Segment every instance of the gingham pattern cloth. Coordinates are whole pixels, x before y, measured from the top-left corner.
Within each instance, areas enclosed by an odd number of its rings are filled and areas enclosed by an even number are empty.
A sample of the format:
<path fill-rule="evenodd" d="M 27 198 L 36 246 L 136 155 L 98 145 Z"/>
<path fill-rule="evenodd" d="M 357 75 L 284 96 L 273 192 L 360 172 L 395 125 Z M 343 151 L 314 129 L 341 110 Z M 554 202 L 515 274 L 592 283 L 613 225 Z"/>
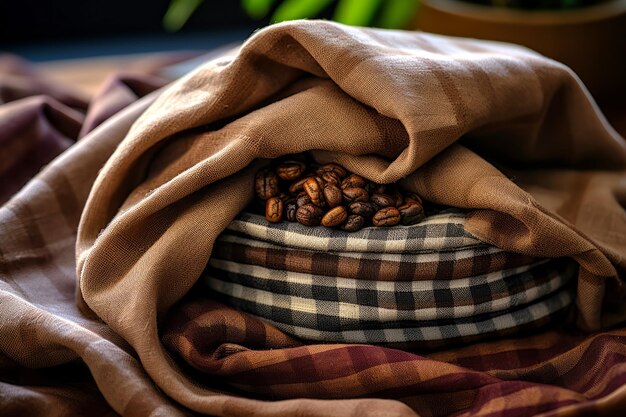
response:
<path fill-rule="evenodd" d="M 270 225 L 262 215 L 244 212 L 228 225 L 227 230 L 260 240 L 282 246 L 317 251 L 373 253 L 400 253 L 445 251 L 486 245 L 464 229 L 466 214 L 458 209 L 447 209 L 439 213 L 428 217 L 418 224 L 409 226 L 398 225 L 391 228 L 366 227 L 356 232 L 346 232 L 339 229 L 332 229 L 321 227 L 308 227 L 295 222 L 282 222 Z"/>
<path fill-rule="evenodd" d="M 301 313 L 305 315 L 312 311 L 346 320 L 389 322 L 407 320 L 413 321 L 457 318 L 497 312 L 532 302 L 566 285 L 573 275 L 571 263 L 566 260 L 545 260 L 529 265 L 472 277 L 453 280 L 380 282 L 296 273 L 213 259 L 204 278 L 210 288 L 232 298 L 239 298 L 242 303 L 252 305 L 244 310 L 257 314 L 263 311 L 271 314 L 278 309 L 287 310 L 295 314 Z"/>
<path fill-rule="evenodd" d="M 286 332 L 295 336 L 314 341 L 356 343 L 406 343 L 468 337 L 514 328 L 541 319 L 569 305 L 572 300 L 571 291 L 562 290 L 575 274 L 577 268 L 568 260 L 556 260 L 461 280 L 418 282 L 374 282 L 340 279 L 335 280 L 301 274 L 294 275 L 228 262 L 214 261 L 205 280 L 207 286 L 221 295 L 222 299 L 234 307 L 264 319 Z M 386 308 L 378 304 L 381 299 L 393 304 L 394 298 L 405 306 L 416 305 L 413 309 Z M 493 293 L 499 293 L 502 297 L 494 298 Z M 419 305 L 423 299 L 426 306 Z"/>
<path fill-rule="evenodd" d="M 536 262 L 537 258 L 505 251 L 492 246 L 480 245 L 445 251 L 409 253 L 374 253 L 315 251 L 288 247 L 230 233 L 222 233 L 215 242 L 212 258 L 260 266 L 273 269 L 327 276 L 377 281 L 445 280 L 469 277 L 521 266 Z"/>
<path fill-rule="evenodd" d="M 566 288 L 553 295 L 538 302 L 498 315 L 483 315 L 471 317 L 453 322 L 444 322 L 434 321 L 405 323 L 401 324 L 396 322 L 393 327 L 387 323 L 377 328 L 360 328 L 332 331 L 320 326 L 313 328 L 265 319 L 269 323 L 287 333 L 299 338 L 312 341 L 332 343 L 403 344 L 444 341 L 448 339 L 462 339 L 478 336 L 488 337 L 493 334 L 522 327 L 527 324 L 540 321 L 564 309 L 572 304 L 575 294 L 571 288 Z"/>

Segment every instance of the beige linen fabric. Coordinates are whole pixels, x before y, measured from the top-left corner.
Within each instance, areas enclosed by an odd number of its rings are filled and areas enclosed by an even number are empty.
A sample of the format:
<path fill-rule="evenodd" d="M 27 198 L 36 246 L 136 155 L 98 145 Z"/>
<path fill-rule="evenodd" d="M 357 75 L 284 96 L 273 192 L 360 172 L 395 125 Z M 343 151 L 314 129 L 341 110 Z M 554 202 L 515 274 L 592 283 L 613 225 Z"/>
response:
<path fill-rule="evenodd" d="M 106 122 L 34 180 L 0 212 L 0 273 L 8 278 L 2 288 L 0 351 L 23 366 L 48 366 L 80 357 L 88 365 L 101 392 L 118 413 L 129 415 L 181 415 L 168 398 L 194 411 L 217 415 L 300 416 L 414 416 L 414 412 L 402 403 L 384 399 L 257 401 L 225 395 L 191 379 L 167 354 L 159 340 L 159 320 L 195 283 L 207 263 L 215 238 L 250 200 L 256 160 L 312 149 L 318 161 L 335 161 L 372 180 L 384 183 L 398 181 L 436 203 L 474 209 L 467 224 L 468 231 L 489 243 L 532 256 L 571 257 L 582 265 L 578 283 L 578 324 L 589 331 L 623 319 L 626 236 L 626 151 L 623 140 L 609 127 L 576 76 L 566 67 L 518 47 L 409 32 L 392 32 L 347 27 L 327 22 L 301 21 L 272 26 L 255 34 L 233 59 L 212 61 L 170 86 L 140 115 L 152 97 Z M 70 275 L 73 262 L 67 249 L 79 214 L 80 223 L 76 245 L 79 313 L 67 300 L 39 286 L 45 276 Z"/>

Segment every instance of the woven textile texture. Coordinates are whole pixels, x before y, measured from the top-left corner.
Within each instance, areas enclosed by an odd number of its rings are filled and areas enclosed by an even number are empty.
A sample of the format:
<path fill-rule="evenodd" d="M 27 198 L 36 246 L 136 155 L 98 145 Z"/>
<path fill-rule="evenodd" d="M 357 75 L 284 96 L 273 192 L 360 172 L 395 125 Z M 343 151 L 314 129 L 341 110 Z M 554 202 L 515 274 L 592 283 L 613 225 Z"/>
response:
<path fill-rule="evenodd" d="M 205 373 L 203 381 L 208 382 L 218 378 L 243 391 L 273 399 L 301 397 L 324 399 L 356 397 L 394 398 L 408 405 L 420 416 L 482 416 L 503 415 L 526 416 L 558 416 L 621 415 L 626 404 L 623 385 L 626 381 L 626 331 L 619 329 L 596 334 L 582 335 L 562 326 L 537 334 L 528 334 L 523 338 L 507 338 L 426 354 L 413 353 L 371 345 L 304 345 L 264 321 L 232 309 L 207 298 L 199 298 L 195 295 L 176 306 L 164 327 L 163 342 L 195 368 Z"/>
<path fill-rule="evenodd" d="M 433 341 L 489 334 L 543 320 L 568 306 L 572 300 L 571 291 L 562 289 L 577 271 L 570 263 L 559 265 L 549 262 L 460 280 L 376 282 L 297 274 L 220 261 L 213 259 L 206 280 L 209 295 L 214 290 L 231 306 L 265 319 L 287 333 L 309 340 L 343 343 L 399 343 Z"/>
<path fill-rule="evenodd" d="M 352 233 L 336 229 L 304 226 L 298 223 L 285 222 L 270 225 L 263 216 L 247 212 L 242 213 L 228 225 L 226 230 L 281 246 L 317 251 L 395 253 L 448 251 L 459 249 L 486 245 L 464 229 L 467 214 L 454 210 L 445 210 L 444 212 L 428 217 L 417 225 L 409 226 L 398 225 L 392 228 L 384 228 L 368 227 Z"/>
<path fill-rule="evenodd" d="M 339 277 L 379 281 L 396 281 L 400 276 L 404 280 L 437 280 L 461 278 L 523 266 L 538 260 L 538 258 L 506 251 L 490 245 L 483 245 L 449 251 L 414 253 L 323 252 L 289 248 L 225 232 L 217 238 L 213 254 L 215 258 L 241 263 L 256 265 L 272 269 Z"/>
<path fill-rule="evenodd" d="M 591 411 L 617 416 L 626 402 L 624 321 L 626 314 L 623 280 L 626 272 L 625 141 L 609 126 L 576 76 L 562 65 L 520 47 L 418 33 L 355 28 L 319 21 L 301 21 L 274 25 L 256 33 L 235 53 L 211 62 L 106 119 L 44 168 L 0 209 L 0 403 L 3 415 L 53 415 L 55 410 L 32 401 L 61 393 L 52 403 L 72 404 L 67 398 L 99 395 L 116 414 L 177 417 L 194 413 L 222 416 L 375 416 L 584 414 Z M 226 245 L 215 240 L 252 199 L 254 172 L 270 158 L 309 150 L 319 163 L 335 162 L 377 183 L 396 182 L 438 205 L 457 207 L 469 212 L 463 228 L 474 237 L 502 250 L 500 257 L 512 251 L 528 258 L 520 267 L 538 258 L 568 258 L 577 263 L 574 327 L 561 326 L 558 331 L 474 345 L 426 355 L 367 345 L 304 345 L 274 327 L 210 300 L 180 303 L 199 280 L 213 251 Z M 45 138 L 46 130 L 25 121 L 56 114 L 68 116 L 50 119 L 81 132 L 72 110 L 38 100 L 2 105 L 0 143 L 16 143 L 10 127 L 20 126 L 34 138 Z M 42 389 L 35 378 L 5 380 L 7 368 L 62 374 L 76 363 L 90 379 Z M 464 269 L 465 278 L 489 272 L 489 265 L 479 272 L 464 260 L 436 263 L 420 279 L 433 279 L 435 265 Z M 259 266 L 283 270 L 286 257 L 280 255 L 275 266 L 259 259 Z M 205 362 L 205 373 L 189 367 L 186 357 Z"/>

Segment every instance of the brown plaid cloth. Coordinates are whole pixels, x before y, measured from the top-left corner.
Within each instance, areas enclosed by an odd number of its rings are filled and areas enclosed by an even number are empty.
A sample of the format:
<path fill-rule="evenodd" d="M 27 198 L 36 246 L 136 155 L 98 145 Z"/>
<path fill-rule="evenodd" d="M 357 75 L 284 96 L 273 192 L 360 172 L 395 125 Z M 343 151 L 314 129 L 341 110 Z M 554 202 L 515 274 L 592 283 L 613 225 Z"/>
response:
<path fill-rule="evenodd" d="M 54 161 L 0 209 L 0 408 L 0 415 L 59 415 L 53 405 L 89 400 L 82 394 L 96 386 L 116 414 L 184 417 L 190 413 L 239 417 L 354 417 L 455 415 L 516 416 L 550 413 L 564 416 L 596 414 L 622 416 L 626 400 L 624 385 L 625 332 L 617 329 L 583 338 L 563 329 L 535 337 L 474 345 L 427 357 L 378 347 L 334 345 L 305 346 L 249 316 L 215 305 L 171 309 L 193 288 L 208 261 L 216 238 L 250 201 L 257 161 L 312 149 L 318 162 L 336 162 L 376 182 L 399 182 L 434 203 L 473 210 L 465 226 L 474 236 L 510 251 L 543 257 L 569 257 L 578 262 L 576 313 L 580 328 L 596 332 L 625 321 L 623 282 L 626 272 L 626 225 L 623 205 L 626 146 L 598 111 L 577 78 L 568 69 L 527 50 L 505 45 L 416 33 L 347 27 L 327 22 L 300 21 L 270 26 L 254 35 L 235 57 L 210 63 L 104 122 Z M 67 365 L 81 362 L 88 376 L 77 387 L 42 386 L 34 379 L 5 380 L 11 362 L 21 369 L 66 375 Z M 0 125 L 11 127 L 21 120 L 25 137 L 41 141 L 45 121 L 60 121 L 41 100 L 35 116 L 17 105 L 0 114 Z M 173 359 L 193 356 L 206 363 L 205 374 Z M 169 311 L 189 325 L 183 334 L 164 322 Z M 162 338 L 177 350 L 174 356 L 161 343 Z M 260 398 L 290 398 L 285 401 L 256 401 Z M 2 139 L 16 131 L 0 128 Z"/>
<path fill-rule="evenodd" d="M 162 331 L 162 340 L 181 360 L 204 373 L 199 379 L 210 385 L 215 376 L 242 391 L 270 399 L 306 397 L 322 399 L 372 397 L 397 399 L 408 405 L 420 416 L 501 416 L 574 416 L 597 415 L 618 415 L 625 405 L 623 392 L 626 381 L 626 331 L 622 329 L 589 335 L 580 335 L 565 327 L 535 335 L 527 334 L 525 338 L 501 339 L 426 355 L 370 345 L 304 345 L 263 321 L 206 298 L 188 298 L 174 308 Z"/>
<path fill-rule="evenodd" d="M 215 258 L 261 266 L 271 269 L 330 276 L 378 281 L 417 280 L 434 280 L 464 278 L 521 266 L 537 261 L 535 257 L 504 251 L 492 246 L 482 245 L 460 250 L 423 253 L 392 253 L 388 254 L 347 252 L 327 252 L 293 249 L 241 236 L 225 233 L 218 237 L 212 254 Z"/>

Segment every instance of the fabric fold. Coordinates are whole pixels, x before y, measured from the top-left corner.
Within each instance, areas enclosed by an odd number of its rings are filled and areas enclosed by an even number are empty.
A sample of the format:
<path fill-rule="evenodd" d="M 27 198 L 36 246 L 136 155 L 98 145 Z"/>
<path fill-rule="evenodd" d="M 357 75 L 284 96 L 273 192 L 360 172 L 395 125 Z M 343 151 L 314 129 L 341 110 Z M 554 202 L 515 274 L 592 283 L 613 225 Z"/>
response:
<path fill-rule="evenodd" d="M 109 405 L 120 414 L 182 415 L 188 411 L 221 416 L 354 416 L 474 415 L 602 412 L 617 414 L 624 402 L 624 336 L 619 328 L 586 336 L 579 333 L 625 322 L 624 297 L 626 215 L 624 205 L 625 143 L 609 126 L 574 73 L 562 65 L 516 46 L 408 32 L 353 28 L 322 21 L 298 21 L 271 26 L 254 34 L 232 58 L 213 61 L 105 121 L 47 166 L 0 210 L 0 352 L 21 367 L 47 367 L 82 359 Z M 478 344 L 429 356 L 371 345 L 304 345 L 268 324 L 208 299 L 186 303 L 214 252 L 226 246 L 218 237 L 251 200 L 255 171 L 269 158 L 310 150 L 317 162 L 335 162 L 379 184 L 400 181 L 404 187 L 437 204 L 469 211 L 464 229 L 478 240 L 531 261 L 537 257 L 572 258 L 580 267 L 575 278 L 577 329 L 564 326 L 554 332 Z M 184 360 L 192 355 L 195 371 Z M 472 265 L 465 264 L 467 276 L 472 276 Z"/>
<path fill-rule="evenodd" d="M 580 325 L 593 330 L 601 324 L 606 282 L 612 283 L 611 291 L 620 289 L 625 260 L 612 256 L 592 228 L 579 231 L 574 223 L 542 208 L 536 200 L 507 177 L 506 166 L 513 163 L 544 164 L 576 170 L 596 168 L 600 160 L 606 172 L 623 172 L 626 162 L 624 141 L 608 126 L 576 76 L 564 66 L 517 47 L 406 32 L 391 32 L 347 27 L 328 22 L 296 21 L 273 26 L 252 36 L 232 61 L 209 63 L 172 84 L 137 121 L 98 176 L 81 217 L 77 246 L 80 295 L 87 306 L 133 346 L 153 381 L 171 397 L 198 411 L 217 413 L 217 404 L 174 366 L 158 341 L 158 319 L 190 290 L 203 271 L 216 238 L 250 201 L 256 160 L 314 149 L 317 162 L 337 161 L 351 171 L 382 184 L 402 179 L 405 187 L 438 204 L 478 210 L 470 220 L 470 233 L 507 250 L 532 256 L 571 257 L 581 263 L 577 301 Z M 614 227 L 624 229 L 624 210 L 614 201 L 604 199 L 601 203 L 604 218 L 615 216 Z M 498 158 L 481 158 L 507 140 L 513 145 Z M 468 149 L 475 137 L 483 138 L 480 151 Z M 587 277 L 593 291 L 583 290 L 580 277 Z M 611 188 L 610 177 L 602 185 Z"/>

